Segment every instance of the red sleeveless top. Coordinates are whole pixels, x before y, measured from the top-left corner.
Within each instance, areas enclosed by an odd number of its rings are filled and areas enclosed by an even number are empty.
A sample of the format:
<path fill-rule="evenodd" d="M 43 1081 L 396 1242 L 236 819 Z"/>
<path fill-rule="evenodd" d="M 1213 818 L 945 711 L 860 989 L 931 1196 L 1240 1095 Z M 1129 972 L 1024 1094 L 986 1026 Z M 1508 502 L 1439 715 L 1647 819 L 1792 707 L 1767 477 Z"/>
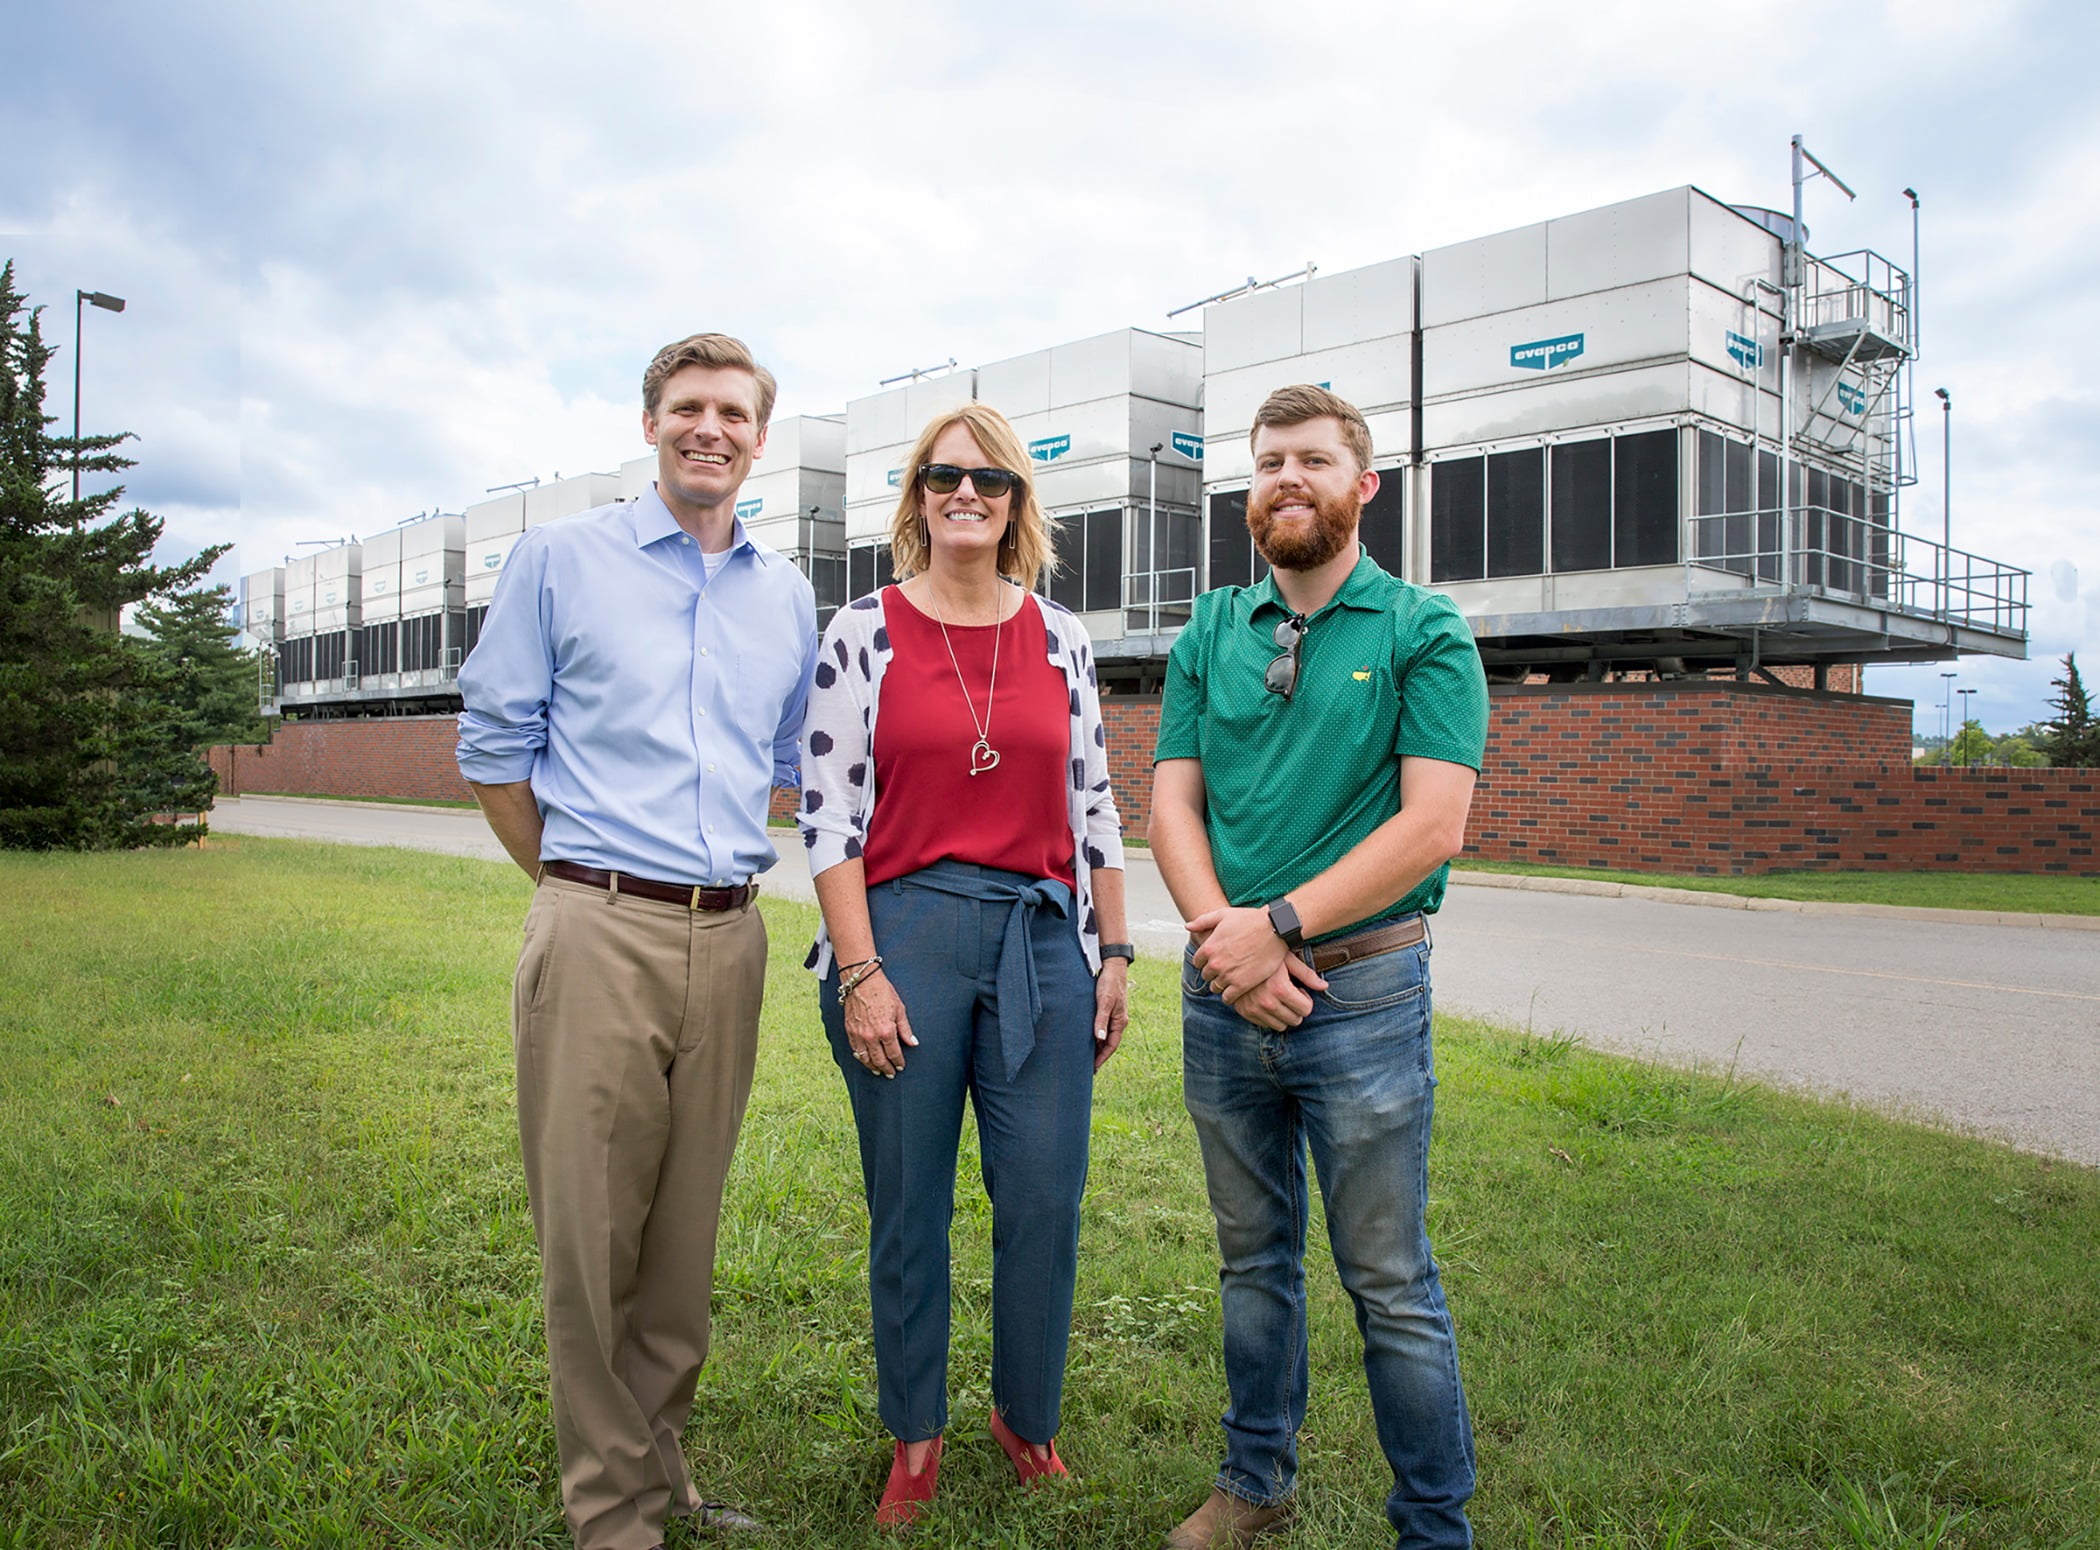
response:
<path fill-rule="evenodd" d="M 1046 626 L 1032 596 L 1002 626 L 946 626 L 914 607 L 894 585 L 883 593 L 884 623 L 893 653 L 884 673 L 873 739 L 877 795 L 862 856 L 870 887 L 948 858 L 1076 884 L 1068 812 L 1070 710 L 1065 679 L 1048 657 Z M 990 698 L 987 738 L 1000 757 L 996 766 L 973 776 L 971 751 L 979 736 L 976 718 L 984 718 Z M 995 632 L 998 636 L 996 697 L 991 696 Z"/>

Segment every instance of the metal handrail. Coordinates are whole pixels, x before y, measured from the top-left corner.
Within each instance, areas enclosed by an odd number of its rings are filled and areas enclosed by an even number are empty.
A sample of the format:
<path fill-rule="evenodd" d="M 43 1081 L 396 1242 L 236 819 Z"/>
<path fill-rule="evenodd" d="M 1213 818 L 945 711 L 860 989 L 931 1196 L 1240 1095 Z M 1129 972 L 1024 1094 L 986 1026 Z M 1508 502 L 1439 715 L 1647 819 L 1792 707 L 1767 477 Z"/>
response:
<path fill-rule="evenodd" d="M 1688 589 L 1694 570 L 1728 573 L 1774 589 L 1810 591 L 1889 607 L 1908 615 L 1956 623 L 2005 634 L 2026 634 L 2031 572 L 1894 529 L 1874 520 L 1820 506 L 1700 515 L 1690 519 L 1686 562 Z"/>
<path fill-rule="evenodd" d="M 1800 326 L 1811 329 L 1838 322 L 1855 321 L 1867 323 L 1896 338 L 1907 340 L 1911 302 L 1911 278 L 1885 257 L 1868 248 L 1814 259 L 1808 270 L 1809 285 L 1805 285 Z"/>
<path fill-rule="evenodd" d="M 1126 629 L 1134 628 L 1138 619 L 1143 618 L 1143 634 L 1158 634 L 1163 620 L 1172 625 L 1185 624 L 1190 617 L 1196 592 L 1196 571 L 1193 566 L 1128 573 L 1122 578 L 1122 604 Z"/>

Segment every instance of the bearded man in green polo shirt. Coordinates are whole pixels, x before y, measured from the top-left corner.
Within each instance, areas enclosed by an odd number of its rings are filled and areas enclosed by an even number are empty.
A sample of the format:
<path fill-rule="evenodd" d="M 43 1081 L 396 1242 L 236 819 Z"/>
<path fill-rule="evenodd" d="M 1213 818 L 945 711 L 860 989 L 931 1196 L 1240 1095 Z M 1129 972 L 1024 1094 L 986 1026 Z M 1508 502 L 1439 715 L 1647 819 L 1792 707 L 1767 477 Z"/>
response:
<path fill-rule="evenodd" d="M 1191 937 L 1183 968 L 1185 1100 L 1199 1136 L 1219 1241 L 1228 1403 L 1223 1460 L 1210 1497 L 1166 1538 L 1169 1550 L 1238 1550 L 1289 1513 L 1309 1383 L 1304 1267 L 1308 1151 L 1319 1176 L 1334 1261 L 1356 1311 L 1378 1436 L 1396 1481 L 1386 1505 L 1401 1550 L 1469 1546 L 1475 1456 L 1451 1327 L 1424 1220 L 1433 1086 L 1426 917 L 1441 905 L 1449 859 L 1460 851 L 1487 728 L 1487 686 L 1471 632 L 1450 599 L 1385 574 L 1356 541 L 1362 506 L 1378 491 L 1369 430 L 1356 408 L 1322 388 L 1297 385 L 1274 392 L 1256 414 L 1247 524 L 1272 573 L 1257 584 L 1204 593 L 1171 654 L 1157 746 L 1150 844 Z"/>

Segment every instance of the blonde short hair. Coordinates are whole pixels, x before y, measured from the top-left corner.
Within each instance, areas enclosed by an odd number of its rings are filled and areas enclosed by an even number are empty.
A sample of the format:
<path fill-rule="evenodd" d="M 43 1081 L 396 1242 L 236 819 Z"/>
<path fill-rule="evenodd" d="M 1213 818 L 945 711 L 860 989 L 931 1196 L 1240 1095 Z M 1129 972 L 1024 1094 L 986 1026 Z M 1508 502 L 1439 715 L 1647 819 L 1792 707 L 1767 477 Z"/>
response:
<path fill-rule="evenodd" d="M 758 363 L 742 340 L 722 334 L 706 333 L 693 335 L 660 348 L 645 371 L 642 386 L 645 412 L 654 418 L 659 410 L 663 389 L 669 378 L 688 366 L 743 370 L 753 377 L 756 389 L 756 421 L 761 431 L 768 426 L 778 389 L 773 375 Z"/>
<path fill-rule="evenodd" d="M 929 542 L 920 507 L 920 475 L 939 436 L 958 423 L 967 428 L 992 465 L 1014 473 L 1019 481 L 1010 498 L 1008 528 L 1001 542 L 999 560 L 1000 574 L 1032 588 L 1040 577 L 1057 569 L 1053 535 L 1035 495 L 1030 460 L 1016 432 L 998 409 L 972 401 L 940 413 L 921 431 L 901 472 L 899 501 L 892 522 L 890 537 L 892 570 L 900 581 L 925 569 L 929 561 Z"/>

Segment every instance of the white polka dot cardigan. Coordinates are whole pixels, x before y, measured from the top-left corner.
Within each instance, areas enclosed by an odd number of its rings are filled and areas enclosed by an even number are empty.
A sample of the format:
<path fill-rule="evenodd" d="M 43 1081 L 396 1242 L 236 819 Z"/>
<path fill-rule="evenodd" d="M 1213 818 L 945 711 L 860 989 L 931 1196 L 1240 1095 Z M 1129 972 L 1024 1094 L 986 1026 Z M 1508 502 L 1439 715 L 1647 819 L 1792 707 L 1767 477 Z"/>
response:
<path fill-rule="evenodd" d="M 802 734 L 802 801 L 798 819 L 813 876 L 860 856 L 877 794 L 872 746 L 884 675 L 892 652 L 879 590 L 838 610 L 824 634 Z M 1067 809 L 1073 840 L 1081 944 L 1091 970 L 1099 971 L 1099 939 L 1091 879 L 1093 869 L 1124 867 L 1120 821 L 1111 790 L 1091 642 L 1079 620 L 1063 606 L 1036 594 L 1045 627 L 1049 660 L 1067 680 L 1070 728 Z M 828 933 L 821 927 L 806 964 L 821 977 L 833 960 Z"/>

